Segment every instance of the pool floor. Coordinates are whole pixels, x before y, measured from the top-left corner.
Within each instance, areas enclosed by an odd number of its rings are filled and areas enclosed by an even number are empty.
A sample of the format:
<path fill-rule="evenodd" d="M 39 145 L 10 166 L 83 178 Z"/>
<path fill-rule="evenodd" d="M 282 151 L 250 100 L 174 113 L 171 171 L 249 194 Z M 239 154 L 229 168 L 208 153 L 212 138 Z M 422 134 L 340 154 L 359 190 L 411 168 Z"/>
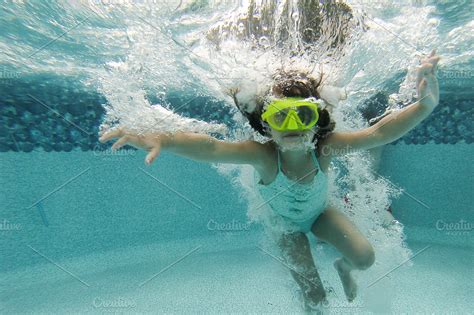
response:
<path fill-rule="evenodd" d="M 232 236 L 177 241 L 140 248 L 132 248 L 119 252 L 98 254 L 73 261 L 51 262 L 46 256 L 43 264 L 2 275 L 9 285 L 8 291 L 2 293 L 1 313 L 87 313 L 91 314 L 116 313 L 136 314 L 147 313 L 240 313 L 303 314 L 302 310 L 294 292 L 293 282 L 286 267 L 277 260 L 278 256 L 259 245 L 260 235 Z M 343 291 L 331 262 L 338 254 L 326 244 L 318 243 L 313 239 L 312 246 L 323 247 L 323 254 L 314 258 L 326 287 L 333 287 L 334 291 L 329 297 L 328 314 L 379 314 L 402 313 L 467 314 L 472 311 L 472 297 L 474 292 L 472 278 L 473 252 L 469 248 L 415 241 L 408 243 L 413 252 L 424 251 L 412 259 L 413 266 L 402 265 L 369 288 L 359 288 L 362 296 L 351 303 L 346 302 Z M 237 236 L 241 245 L 235 247 Z M 374 280 L 383 275 L 373 275 Z M 40 254 L 40 249 L 32 248 Z"/>

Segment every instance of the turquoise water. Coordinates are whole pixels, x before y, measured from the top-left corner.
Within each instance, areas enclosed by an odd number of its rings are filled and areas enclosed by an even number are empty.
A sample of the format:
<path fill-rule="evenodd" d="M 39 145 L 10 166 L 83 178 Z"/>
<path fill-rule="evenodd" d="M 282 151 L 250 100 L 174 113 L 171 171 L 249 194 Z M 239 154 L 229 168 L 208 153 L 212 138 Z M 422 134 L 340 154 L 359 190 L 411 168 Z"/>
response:
<path fill-rule="evenodd" d="M 232 181 L 239 175 L 223 176 L 215 167 L 164 152 L 150 168 L 143 163 L 145 153 L 129 148 L 113 154 L 97 141 L 99 125 L 105 114 L 103 106 L 111 97 L 91 82 L 106 75 L 100 69 L 104 63 L 133 55 L 120 28 L 128 28 L 130 41 L 136 31 L 123 14 L 126 10 L 120 7 L 114 11 L 105 5 L 85 26 L 52 42 L 39 53 L 36 49 L 63 34 L 59 24 L 68 29 L 83 20 L 84 1 L 72 1 L 59 4 L 2 3 L 2 48 L 0 96 L 0 234 L 1 264 L 0 314 L 125 313 L 178 313 L 295 314 L 302 313 L 292 280 L 277 251 L 269 245 L 259 224 L 248 222 L 247 214 L 249 203 Z M 404 192 L 390 202 L 393 216 L 404 225 L 403 234 L 411 255 L 410 262 L 382 260 L 372 269 L 355 274 L 360 281 L 360 298 L 348 304 L 332 263 L 339 254 L 329 245 L 310 237 L 316 264 L 325 286 L 333 288 L 326 310 L 331 314 L 467 314 L 472 313 L 474 286 L 470 280 L 474 262 L 473 205 L 473 97 L 468 87 L 472 85 L 472 36 L 463 37 L 454 31 L 458 27 L 472 28 L 468 2 L 426 2 L 417 3 L 415 7 L 434 7 L 430 18 L 439 18 L 439 53 L 446 58 L 446 66 L 440 70 L 441 103 L 432 116 L 395 143 L 384 148 L 378 173 Z M 225 123 L 233 128 L 232 110 L 221 105 L 225 102 L 184 85 L 184 92 L 172 87 L 168 96 L 173 109 L 184 116 Z M 397 68 L 377 90 L 370 92 L 360 108 L 374 107 L 374 99 L 386 106 L 386 98 L 400 82 L 404 72 Z M 411 18 L 410 12 L 373 11 L 381 16 Z M 162 96 L 147 88 L 147 99 L 154 104 Z M 173 80 L 164 69 L 161 73 L 172 84 Z M 163 84 L 153 76 L 149 84 Z M 174 28 L 177 35 L 186 31 Z"/>
<path fill-rule="evenodd" d="M 165 153 L 156 165 L 150 168 L 143 166 L 144 153 L 140 152 L 131 156 L 107 158 L 84 152 L 33 153 L 4 153 L 2 165 L 2 204 L 9 210 L 7 220 L 18 227 L 2 232 L 2 283 L 9 284 L 2 289 L 2 305 L 4 313 L 97 313 L 108 312 L 141 313 L 169 312 L 186 313 L 202 312 L 209 313 L 298 313 L 298 302 L 292 296 L 291 285 L 286 268 L 261 249 L 261 230 L 258 225 L 246 225 L 245 206 L 231 184 L 220 176 L 209 166 Z M 413 266 L 402 266 L 366 291 L 368 298 L 353 305 L 343 301 L 343 292 L 331 263 L 337 254 L 328 244 L 317 244 L 313 237 L 316 262 L 322 278 L 333 286 L 338 297 L 331 302 L 332 312 L 369 313 L 467 313 L 473 284 L 466 279 L 472 270 L 472 230 L 448 229 L 436 222 L 456 223 L 462 220 L 472 222 L 472 212 L 465 211 L 472 203 L 472 181 L 465 174 L 473 168 L 459 166 L 466 154 L 472 154 L 472 146 L 460 144 L 455 147 L 447 145 L 431 145 L 417 146 L 401 144 L 387 148 L 383 173 L 431 208 L 426 208 L 405 194 L 393 203 L 393 214 L 406 225 L 407 243 L 414 253 L 424 250 L 413 259 Z M 429 158 L 429 169 L 444 169 L 448 161 L 456 166 L 449 172 L 435 174 L 409 161 Z M 42 201 L 42 207 L 26 208 L 86 169 L 83 174 Z M 424 174 L 423 178 L 412 176 L 417 172 Z M 374 281 L 382 275 L 374 274 L 370 276 Z M 184 166 L 181 170 L 174 170 L 176 165 Z M 143 172 L 151 172 L 156 180 Z M 396 266 L 386 266 L 387 272 Z"/>

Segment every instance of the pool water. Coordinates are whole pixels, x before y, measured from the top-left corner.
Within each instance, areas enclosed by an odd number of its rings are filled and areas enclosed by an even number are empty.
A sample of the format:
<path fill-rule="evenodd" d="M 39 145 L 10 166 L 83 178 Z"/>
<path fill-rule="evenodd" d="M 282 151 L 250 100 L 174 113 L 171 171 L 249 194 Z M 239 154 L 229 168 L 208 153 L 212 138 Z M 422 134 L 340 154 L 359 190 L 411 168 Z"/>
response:
<path fill-rule="evenodd" d="M 104 1 L 88 1 L 89 6 L 100 9 L 85 28 L 76 27 L 78 43 L 70 35 L 50 43 L 41 53 L 34 49 L 62 34 L 61 24 L 71 27 L 78 21 L 67 19 L 83 9 L 86 1 L 71 1 L 57 4 L 16 2 L 2 4 L 0 43 L 5 52 L 0 64 L 0 122 L 0 314 L 165 313 L 188 314 L 303 314 L 295 284 L 279 253 L 264 232 L 262 226 L 248 220 L 249 201 L 236 184 L 237 173 L 222 174 L 222 169 L 163 151 L 151 167 L 144 164 L 145 152 L 128 147 L 115 153 L 97 140 L 100 124 L 107 113 L 103 105 L 114 100 L 109 93 L 113 87 L 118 100 L 139 99 L 141 95 L 132 93 L 133 70 L 120 81 L 107 81 L 101 89 L 90 82 L 107 77 L 103 65 L 127 56 L 131 61 L 138 55 L 150 56 L 147 48 L 134 41 L 136 34 L 149 35 L 138 27 L 122 14 L 130 9 Z M 359 284 L 358 298 L 352 303 L 347 302 L 333 262 L 340 255 L 334 248 L 310 235 L 314 260 L 329 296 L 324 311 L 331 314 L 472 314 L 474 250 L 473 143 L 474 135 L 472 81 L 472 21 L 468 14 L 470 3 L 417 1 L 412 8 L 432 8 L 427 25 L 439 18 L 437 43 L 449 66 L 440 69 L 441 103 L 431 116 L 403 137 L 383 149 L 377 174 L 401 190 L 400 196 L 390 201 L 392 214 L 403 226 L 404 242 L 411 252 L 409 259 L 398 261 L 376 260 L 374 268 L 353 272 Z M 218 121 L 234 128 L 233 112 L 223 102 L 186 86 L 185 91 L 170 89 L 170 101 L 177 113 L 209 122 Z M 395 66 L 392 76 L 385 77 L 384 85 L 368 92 L 361 108 L 374 106 L 374 102 L 387 106 L 388 96 L 406 74 Z M 390 17 L 391 23 L 399 17 L 414 18 L 411 11 L 395 6 L 383 8 L 383 1 L 377 1 L 371 14 Z M 172 83 L 175 77 L 166 71 L 182 65 L 160 60 L 156 72 Z M 162 95 L 148 88 L 146 98 L 153 105 L 161 100 Z M 375 51 L 362 49 L 375 63 L 384 59 Z M 196 30 L 203 21 L 187 24 L 184 29 Z M 150 78 L 150 85 L 162 83 L 157 76 Z M 188 73 L 175 78 L 186 81 Z M 371 78 L 384 75 L 376 72 Z M 123 33 L 115 28 L 127 28 Z"/>
<path fill-rule="evenodd" d="M 147 167 L 143 164 L 144 153 L 136 152 L 128 156 L 103 156 L 82 152 L 32 153 L 4 153 L 2 167 L 2 203 L 9 209 L 20 209 L 8 213 L 9 229 L 2 230 L 2 279 L 2 308 L 4 313 L 92 313 L 113 312 L 136 313 L 172 312 L 183 313 L 299 313 L 299 303 L 288 271 L 277 252 L 268 252 L 260 226 L 246 223 L 246 207 L 231 184 L 207 165 L 164 153 L 155 166 Z M 468 313 L 473 287 L 467 276 L 472 272 L 473 252 L 473 230 L 461 226 L 448 228 L 447 223 L 472 222 L 472 213 L 465 211 L 472 203 L 470 178 L 464 175 L 473 168 L 453 167 L 450 172 L 438 174 L 425 172 L 423 178 L 414 180 L 410 174 L 425 171 L 411 160 L 425 159 L 430 168 L 446 169 L 446 161 L 456 164 L 462 162 L 466 154 L 472 154 L 472 146 L 464 144 L 415 146 L 400 144 L 387 148 L 382 173 L 415 195 L 422 196 L 430 210 L 404 194 L 392 204 L 394 216 L 405 224 L 408 245 L 413 252 L 412 266 L 398 264 L 383 267 L 390 274 L 370 274 L 373 281 L 383 278 L 369 288 L 361 288 L 364 298 L 353 303 L 345 302 L 343 291 L 332 264 L 338 253 L 330 246 L 311 238 L 316 263 L 326 287 L 335 288 L 329 300 L 331 312 L 360 314 L 383 313 Z M 86 170 L 87 171 L 42 201 L 42 207 L 29 207 L 55 189 Z M 205 191 L 196 192 L 195 186 L 207 186 Z M 183 166 L 176 172 L 173 165 Z M 123 186 L 114 185 L 119 181 L 124 182 Z"/>
<path fill-rule="evenodd" d="M 63 262 L 62 266 L 73 272 L 77 279 L 56 268 L 43 264 L 12 275 L 6 280 L 21 279 L 21 283 L 15 282 L 15 288 L 4 295 L 3 313 L 94 313 L 113 312 L 136 313 L 301 313 L 297 297 L 293 297 L 286 268 L 254 246 L 235 246 L 227 243 L 225 247 L 215 246 L 216 239 L 196 238 L 176 244 L 161 244 L 133 250 L 110 253 L 71 262 Z M 334 297 L 330 298 L 328 308 L 332 314 L 434 313 L 438 314 L 455 313 L 468 314 L 472 287 L 465 278 L 472 266 L 472 249 L 413 241 L 408 244 L 416 252 L 430 246 L 425 252 L 416 257 L 415 265 L 410 268 L 401 267 L 379 284 L 384 290 L 374 286 L 365 290 L 366 301 L 349 303 L 343 299 L 343 293 L 334 270 L 327 263 L 337 256 L 327 248 L 328 253 L 316 258 L 323 281 L 333 284 L 335 291 Z M 255 243 L 256 239 L 249 236 L 244 239 L 249 243 Z M 176 264 L 177 260 L 194 250 L 191 255 Z M 163 251 L 171 251 L 177 255 L 163 254 Z M 130 260 L 131 255 L 142 259 Z M 424 294 L 417 294 L 421 286 Z"/>

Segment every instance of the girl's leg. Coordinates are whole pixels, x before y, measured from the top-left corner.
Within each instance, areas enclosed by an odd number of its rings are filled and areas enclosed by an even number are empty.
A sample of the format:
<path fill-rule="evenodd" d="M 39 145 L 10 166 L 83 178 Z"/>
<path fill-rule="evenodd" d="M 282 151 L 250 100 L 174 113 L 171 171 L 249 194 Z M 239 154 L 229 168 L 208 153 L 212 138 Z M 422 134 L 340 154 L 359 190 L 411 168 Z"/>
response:
<path fill-rule="evenodd" d="M 339 250 L 344 256 L 336 260 L 334 265 L 340 276 L 344 289 L 348 301 L 352 301 L 356 296 L 356 286 L 355 282 L 349 272 L 354 269 L 364 270 L 368 268 L 374 263 L 375 257 L 373 248 L 366 238 L 348 218 L 342 213 L 333 208 L 328 208 L 320 215 L 313 225 L 311 229 L 315 236 L 331 244 Z"/>
<path fill-rule="evenodd" d="M 293 277 L 300 287 L 303 293 L 305 303 L 309 301 L 315 305 L 320 302 L 325 298 L 326 294 L 314 263 L 310 248 L 309 240 L 305 234 L 300 232 L 283 234 L 278 241 L 278 244 Z"/>

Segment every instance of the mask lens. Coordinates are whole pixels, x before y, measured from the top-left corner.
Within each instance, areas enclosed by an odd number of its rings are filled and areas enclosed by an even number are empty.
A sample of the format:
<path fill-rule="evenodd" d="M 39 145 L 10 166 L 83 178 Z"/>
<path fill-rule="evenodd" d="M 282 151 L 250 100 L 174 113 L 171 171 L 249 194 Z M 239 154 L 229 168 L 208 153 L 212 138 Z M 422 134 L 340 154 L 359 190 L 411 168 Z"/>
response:
<path fill-rule="evenodd" d="M 308 125 L 316 118 L 316 114 L 312 108 L 308 106 L 299 106 L 297 109 L 297 113 L 300 119 L 304 125 Z"/>
<path fill-rule="evenodd" d="M 278 112 L 273 115 L 272 116 L 273 123 L 278 126 L 281 126 L 286 118 L 289 110 L 288 109 L 284 109 Z"/>

